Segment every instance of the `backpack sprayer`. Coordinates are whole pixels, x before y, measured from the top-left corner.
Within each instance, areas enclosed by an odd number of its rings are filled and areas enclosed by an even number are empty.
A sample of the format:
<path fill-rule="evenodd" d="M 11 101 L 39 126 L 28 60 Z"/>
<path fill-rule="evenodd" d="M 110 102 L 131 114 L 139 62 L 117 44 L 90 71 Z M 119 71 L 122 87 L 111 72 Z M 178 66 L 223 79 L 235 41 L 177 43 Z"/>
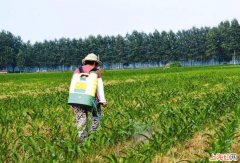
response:
<path fill-rule="evenodd" d="M 68 104 L 73 105 L 82 105 L 86 107 L 93 108 L 95 105 L 95 96 L 97 88 L 97 80 L 98 76 L 96 70 L 91 70 L 89 74 L 82 71 L 82 67 L 80 67 L 80 73 L 75 73 L 72 78 L 70 86 L 68 102 Z"/>

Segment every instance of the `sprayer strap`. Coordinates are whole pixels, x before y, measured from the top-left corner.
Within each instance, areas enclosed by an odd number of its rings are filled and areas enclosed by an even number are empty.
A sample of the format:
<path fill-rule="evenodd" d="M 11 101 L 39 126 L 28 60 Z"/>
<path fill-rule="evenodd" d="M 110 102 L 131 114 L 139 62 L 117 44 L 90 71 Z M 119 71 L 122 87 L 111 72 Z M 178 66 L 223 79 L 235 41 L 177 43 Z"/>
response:
<path fill-rule="evenodd" d="M 79 69 L 80 73 L 84 73 L 82 66 L 80 66 Z"/>

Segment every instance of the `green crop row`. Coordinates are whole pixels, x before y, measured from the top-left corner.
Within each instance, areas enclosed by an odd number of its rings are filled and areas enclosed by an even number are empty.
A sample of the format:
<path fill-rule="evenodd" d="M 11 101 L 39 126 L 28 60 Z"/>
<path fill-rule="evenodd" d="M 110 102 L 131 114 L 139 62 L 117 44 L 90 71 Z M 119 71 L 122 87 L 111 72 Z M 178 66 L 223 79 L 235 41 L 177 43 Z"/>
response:
<path fill-rule="evenodd" d="M 166 69 L 157 68 L 145 69 L 104 71 L 103 76 L 108 103 L 108 107 L 103 110 L 103 118 L 100 129 L 89 137 L 85 143 L 79 143 L 77 137 L 77 133 L 74 114 L 66 103 L 68 95 L 68 86 L 70 82 L 71 72 L 57 73 L 21 74 L 11 74 L 1 76 L 0 81 L 1 88 L 0 101 L 0 162 L 22 162 L 30 161 L 32 162 L 59 161 L 68 162 L 79 161 L 87 162 L 94 161 L 104 162 L 108 161 L 115 162 L 150 162 L 156 155 L 160 155 L 164 156 L 171 148 L 188 140 L 198 131 L 203 130 L 207 125 L 212 124 L 221 117 L 230 112 L 237 112 L 237 107 L 239 104 L 240 83 L 238 82 L 240 78 L 239 66 L 225 66 L 221 67 L 170 68 Z M 209 151 L 216 152 L 215 148 L 209 148 Z M 240 121 L 233 121 L 230 126 L 234 124 Z M 223 140 L 230 135 L 226 135 Z M 230 140 L 235 139 L 230 136 Z"/>

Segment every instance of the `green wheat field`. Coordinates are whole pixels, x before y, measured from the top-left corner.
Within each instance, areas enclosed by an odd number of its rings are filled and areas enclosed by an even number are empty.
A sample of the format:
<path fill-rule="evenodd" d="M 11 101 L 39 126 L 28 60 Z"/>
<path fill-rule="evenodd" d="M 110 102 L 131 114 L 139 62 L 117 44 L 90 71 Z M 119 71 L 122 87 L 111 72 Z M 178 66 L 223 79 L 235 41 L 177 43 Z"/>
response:
<path fill-rule="evenodd" d="M 154 68 L 126 70 L 106 70 L 102 71 L 106 96 L 108 103 L 108 107 L 103 109 L 103 117 L 100 129 L 92 135 L 83 143 L 78 141 L 74 114 L 67 104 L 68 92 L 72 72 L 31 73 L 27 74 L 0 74 L 0 162 L 130 162 L 177 162 L 181 161 L 200 162 L 209 162 L 210 154 L 223 153 L 233 153 L 240 154 L 240 66 L 216 66 L 211 67 Z"/>

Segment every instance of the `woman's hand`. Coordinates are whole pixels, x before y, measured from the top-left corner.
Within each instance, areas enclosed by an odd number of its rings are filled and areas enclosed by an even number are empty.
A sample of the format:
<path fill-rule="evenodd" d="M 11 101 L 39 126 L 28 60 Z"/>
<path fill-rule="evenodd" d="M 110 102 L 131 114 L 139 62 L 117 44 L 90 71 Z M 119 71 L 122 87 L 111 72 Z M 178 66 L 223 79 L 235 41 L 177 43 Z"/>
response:
<path fill-rule="evenodd" d="M 105 102 L 101 103 L 102 106 L 105 107 L 107 106 L 107 102 Z"/>
<path fill-rule="evenodd" d="M 73 112 L 74 111 L 74 107 L 71 105 L 70 104 L 70 108 Z"/>

